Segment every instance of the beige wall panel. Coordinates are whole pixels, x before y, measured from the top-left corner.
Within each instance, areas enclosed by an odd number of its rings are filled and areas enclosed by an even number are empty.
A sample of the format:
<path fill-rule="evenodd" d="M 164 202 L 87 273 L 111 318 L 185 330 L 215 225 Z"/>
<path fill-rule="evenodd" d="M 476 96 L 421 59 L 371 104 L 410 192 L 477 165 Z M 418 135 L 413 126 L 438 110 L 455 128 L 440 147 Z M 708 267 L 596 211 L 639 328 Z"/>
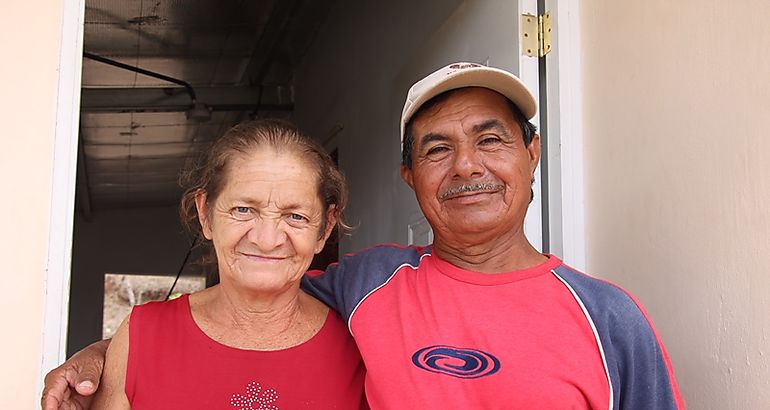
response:
<path fill-rule="evenodd" d="M 770 408 L 770 198 L 770 51 L 769 1 L 651 1 L 587 1 L 581 3 L 584 86 L 588 270 L 627 287 L 645 303 L 667 346 L 689 409 L 747 409 Z"/>
<path fill-rule="evenodd" d="M 0 237 L 0 258 L 3 262 L 4 286 L 0 287 L 0 323 L 3 329 L 3 336 L 0 340 L 4 372 L 0 377 L 0 402 L 3 408 L 29 408 L 39 402 L 37 390 L 41 359 L 45 275 L 47 264 L 48 226 L 50 215 L 52 171 L 62 7 L 62 0 L 32 2 L 21 0 L 8 0 L 3 2 L 3 11 L 0 15 L 0 51 L 4 57 L 0 69 L 0 77 L 3 81 L 0 103 L 0 120 L 2 124 L 3 146 L 0 152 L 0 172 L 3 182 L 3 199 L 0 204 L 3 225 Z"/>

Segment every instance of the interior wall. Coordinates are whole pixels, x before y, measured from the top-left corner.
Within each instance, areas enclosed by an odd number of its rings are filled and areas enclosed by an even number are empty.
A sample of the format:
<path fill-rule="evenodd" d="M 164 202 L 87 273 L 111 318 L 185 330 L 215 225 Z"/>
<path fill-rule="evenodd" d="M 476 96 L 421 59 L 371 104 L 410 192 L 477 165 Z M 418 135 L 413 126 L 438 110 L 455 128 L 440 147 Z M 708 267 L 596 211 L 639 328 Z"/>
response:
<path fill-rule="evenodd" d="M 101 340 L 105 273 L 144 274 L 156 274 L 176 275 L 189 246 L 189 240 L 180 223 L 176 206 L 157 208 L 140 208 L 121 210 L 98 211 L 93 214 L 91 221 L 86 221 L 80 214 L 76 215 L 73 240 L 72 276 L 70 298 L 70 313 L 67 348 L 68 356 L 94 341 Z"/>
<path fill-rule="evenodd" d="M 420 219 L 421 215 L 412 192 L 399 176 L 400 154 L 399 120 L 407 90 L 419 78 L 449 63 L 459 61 L 485 62 L 517 72 L 518 62 L 518 3 L 502 0 L 429 0 L 417 2 L 397 0 L 387 2 L 371 1 L 339 0 L 332 11 L 298 72 L 295 100 L 295 118 L 300 125 L 325 143 L 328 148 L 339 147 L 339 163 L 348 178 L 352 198 L 346 215 L 357 228 L 351 237 L 342 240 L 342 251 L 352 251 L 378 243 L 407 243 L 408 225 Z M 343 129 L 335 135 L 332 131 L 339 124 Z"/>
<path fill-rule="evenodd" d="M 587 200 L 587 261 L 589 270 L 627 287 L 645 303 L 667 346 L 687 405 L 694 409 L 749 409 L 770 408 L 770 275 L 770 137 L 770 83 L 765 76 L 770 70 L 770 29 L 766 23 L 770 3 L 706 0 L 621 2 L 581 1 L 582 22 Z"/>
<path fill-rule="evenodd" d="M 4 64 L 0 64 L 0 76 L 4 81 L 0 103 L 0 121 L 3 125 L 3 148 L 0 152 L 0 172 L 3 176 L 3 199 L 0 203 L 0 213 L 3 217 L 2 234 L 0 238 L 0 257 L 3 261 L 4 284 L 0 289 L 0 323 L 4 331 L 0 344 L 3 368 L 10 370 L 0 375 L 0 401 L 4 408 L 29 408 L 39 402 L 38 384 L 41 367 L 44 299 L 48 251 L 50 210 L 52 195 L 52 178 L 59 58 L 62 23 L 62 0 L 52 0 L 34 3 L 20 0 L 3 1 L 3 11 L 0 15 L 0 52 L 4 57 Z"/>

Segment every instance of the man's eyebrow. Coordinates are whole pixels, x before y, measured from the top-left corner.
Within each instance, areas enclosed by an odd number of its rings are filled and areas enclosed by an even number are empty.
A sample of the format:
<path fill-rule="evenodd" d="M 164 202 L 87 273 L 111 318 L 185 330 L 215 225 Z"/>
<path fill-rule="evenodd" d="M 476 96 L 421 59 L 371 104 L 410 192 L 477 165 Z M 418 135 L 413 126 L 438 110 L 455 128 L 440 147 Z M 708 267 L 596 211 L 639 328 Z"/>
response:
<path fill-rule="evenodd" d="M 474 125 L 472 128 L 472 133 L 476 134 L 492 130 L 496 131 L 500 134 L 509 135 L 505 127 L 501 121 L 497 119 L 490 119 L 478 124 Z"/>
<path fill-rule="evenodd" d="M 448 136 L 438 133 L 428 133 L 421 138 L 420 143 L 420 148 L 424 148 L 427 145 L 433 142 L 443 142 L 449 140 Z"/>

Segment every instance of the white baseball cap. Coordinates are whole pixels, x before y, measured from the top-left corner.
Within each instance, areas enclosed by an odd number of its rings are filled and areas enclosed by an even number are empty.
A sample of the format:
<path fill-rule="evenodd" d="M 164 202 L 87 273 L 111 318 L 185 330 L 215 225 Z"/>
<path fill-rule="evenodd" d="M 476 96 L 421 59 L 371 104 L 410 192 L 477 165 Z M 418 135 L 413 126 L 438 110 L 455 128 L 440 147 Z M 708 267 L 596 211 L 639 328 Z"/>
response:
<path fill-rule="evenodd" d="M 474 63 L 458 62 L 446 66 L 436 71 L 417 82 L 410 88 L 407 97 L 401 116 L 400 137 L 403 143 L 404 134 L 407 123 L 422 105 L 437 95 L 450 90 L 467 87 L 481 87 L 490 89 L 503 95 L 515 104 L 527 119 L 534 117 L 537 111 L 537 104 L 535 98 L 520 79 L 507 71 Z"/>

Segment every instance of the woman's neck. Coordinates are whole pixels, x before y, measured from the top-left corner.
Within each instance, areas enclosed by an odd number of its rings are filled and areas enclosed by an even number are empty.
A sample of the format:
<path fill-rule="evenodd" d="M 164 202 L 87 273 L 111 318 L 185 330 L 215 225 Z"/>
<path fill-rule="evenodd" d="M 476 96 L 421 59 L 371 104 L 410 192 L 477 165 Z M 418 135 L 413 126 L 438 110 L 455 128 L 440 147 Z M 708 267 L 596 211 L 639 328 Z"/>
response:
<path fill-rule="evenodd" d="M 323 304 L 302 292 L 296 287 L 277 293 L 257 293 L 235 289 L 225 284 L 221 284 L 190 296 L 190 302 L 193 318 L 204 333 L 221 343 L 234 347 L 257 350 L 276 350 L 298 345 L 314 336 L 324 323 L 329 310 Z"/>

